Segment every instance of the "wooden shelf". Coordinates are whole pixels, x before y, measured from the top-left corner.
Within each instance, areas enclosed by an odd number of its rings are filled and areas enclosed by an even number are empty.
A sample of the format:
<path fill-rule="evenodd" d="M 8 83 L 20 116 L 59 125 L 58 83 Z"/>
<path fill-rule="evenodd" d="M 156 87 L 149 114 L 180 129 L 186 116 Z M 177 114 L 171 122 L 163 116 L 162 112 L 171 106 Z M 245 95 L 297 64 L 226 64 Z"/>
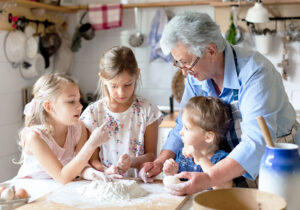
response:
<path fill-rule="evenodd" d="M 10 2 L 15 3 L 20 6 L 30 8 L 42 8 L 46 10 L 58 12 L 62 12 L 71 13 L 76 12 L 76 10 L 73 10 L 67 7 L 63 6 L 58 6 L 37 2 L 26 0 L 1 0 L 4 2 Z"/>
<path fill-rule="evenodd" d="M 216 2 L 220 2 L 220 0 L 196 0 L 192 1 L 173 1 L 167 2 L 167 1 L 147 3 L 135 3 L 123 4 L 123 8 L 125 9 L 137 7 L 141 8 L 145 8 L 162 7 L 169 7 L 180 6 L 184 6 L 203 5 L 208 5 L 211 3 Z M 83 6 L 73 7 L 69 7 L 67 8 L 74 9 L 80 9 L 84 10 L 88 9 L 88 6 L 86 5 L 81 5 Z"/>
<path fill-rule="evenodd" d="M 254 3 L 242 1 L 240 2 L 225 2 L 218 1 L 214 2 L 211 2 L 210 5 L 216 7 L 221 7 L 238 6 L 249 6 L 254 4 Z M 264 0 L 263 3 L 265 5 L 269 5 L 289 4 L 299 4 L 300 2 L 300 0 Z"/>
<path fill-rule="evenodd" d="M 164 7 L 184 6 L 203 5 L 210 5 L 214 7 L 221 7 L 240 6 L 249 6 L 253 5 L 253 3 L 244 1 L 238 2 L 222 2 L 222 0 L 195 0 L 193 1 L 177 1 L 167 2 L 167 1 L 147 3 L 137 3 L 123 4 L 123 8 L 125 9 L 137 7 L 142 8 Z M 300 3 L 300 0 L 264 0 L 262 3 L 266 5 L 271 4 L 296 4 Z M 85 5 L 80 5 L 82 6 L 70 6 L 66 7 L 72 10 L 87 10 L 89 6 Z"/>
<path fill-rule="evenodd" d="M 247 5 L 251 5 L 254 3 L 248 2 L 243 2 L 245 1 L 241 2 L 222 2 L 218 1 L 220 2 L 211 2 L 210 5 L 216 7 L 227 7 L 234 6 L 238 6 L 242 5 L 240 6 Z"/>
<path fill-rule="evenodd" d="M 142 8 L 165 7 L 183 6 L 204 5 L 210 5 L 216 7 L 228 7 L 236 5 L 244 5 L 248 6 L 254 4 L 247 2 L 243 1 L 239 2 L 222 2 L 222 0 L 195 0 L 193 1 L 173 1 L 167 2 L 169 1 L 156 2 L 148 3 L 150 2 L 140 3 L 136 3 L 124 4 L 123 7 L 125 9 L 137 7 Z M 19 6 L 23 6 L 29 8 L 43 8 L 50 11 L 73 13 L 77 11 L 78 10 L 87 10 L 89 6 L 85 5 L 75 6 L 58 6 L 41 3 L 27 0 L 2 0 L 0 1 L 8 2 L 12 2 L 18 4 Z M 267 5 L 272 4 L 299 4 L 300 0 L 263 0 L 263 4 Z"/>

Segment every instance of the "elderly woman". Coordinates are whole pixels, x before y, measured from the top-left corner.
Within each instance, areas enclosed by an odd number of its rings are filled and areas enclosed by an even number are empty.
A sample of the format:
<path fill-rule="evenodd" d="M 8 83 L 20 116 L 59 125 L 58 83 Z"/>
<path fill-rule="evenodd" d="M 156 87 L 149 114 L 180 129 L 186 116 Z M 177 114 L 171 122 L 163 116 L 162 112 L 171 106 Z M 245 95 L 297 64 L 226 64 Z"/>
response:
<path fill-rule="evenodd" d="M 186 78 L 185 90 L 180 105 L 181 109 L 191 97 L 200 95 L 216 97 L 231 105 L 233 118 L 232 126 L 227 134 L 227 141 L 232 150 L 226 158 L 219 162 L 207 172 L 183 172 L 176 176 L 189 180 L 186 182 L 168 187 L 172 194 L 179 195 L 195 193 L 226 182 L 241 175 L 250 180 L 255 180 L 258 175 L 260 162 L 265 150 L 265 143 L 256 119 L 260 114 L 264 117 L 274 141 L 287 142 L 293 142 L 299 145 L 300 139 L 300 131 L 296 117 L 295 110 L 289 102 L 281 77 L 271 62 L 259 53 L 250 51 L 236 46 L 232 46 L 223 38 L 218 25 L 206 14 L 194 12 L 189 12 L 175 16 L 166 26 L 160 43 L 164 54 L 171 53 L 176 61 L 174 65 L 181 69 Z M 180 114 L 176 121 L 176 125 L 170 133 L 166 142 L 158 158 L 153 162 L 145 163 L 141 171 L 144 181 L 148 181 L 162 171 L 163 163 L 170 158 L 175 158 L 176 152 L 184 146 L 178 131 L 183 127 Z"/>

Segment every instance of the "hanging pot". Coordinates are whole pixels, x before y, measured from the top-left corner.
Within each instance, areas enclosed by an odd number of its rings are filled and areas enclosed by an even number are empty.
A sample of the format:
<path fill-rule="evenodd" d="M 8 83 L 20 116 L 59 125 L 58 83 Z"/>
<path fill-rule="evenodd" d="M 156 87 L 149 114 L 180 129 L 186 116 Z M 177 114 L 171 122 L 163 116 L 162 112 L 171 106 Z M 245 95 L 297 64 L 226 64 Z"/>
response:
<path fill-rule="evenodd" d="M 86 16 L 87 12 L 88 11 L 85 11 L 80 20 L 80 25 L 78 31 L 79 29 L 79 33 L 84 39 L 89 40 L 93 39 L 95 35 L 95 32 L 91 24 L 89 23 L 82 24 L 82 21 L 85 16 Z"/>
<path fill-rule="evenodd" d="M 57 33 L 53 32 L 49 32 L 51 33 L 47 33 L 41 38 L 40 43 L 40 47 L 44 49 L 47 53 L 50 57 L 51 56 L 58 50 L 61 45 L 61 40 Z"/>

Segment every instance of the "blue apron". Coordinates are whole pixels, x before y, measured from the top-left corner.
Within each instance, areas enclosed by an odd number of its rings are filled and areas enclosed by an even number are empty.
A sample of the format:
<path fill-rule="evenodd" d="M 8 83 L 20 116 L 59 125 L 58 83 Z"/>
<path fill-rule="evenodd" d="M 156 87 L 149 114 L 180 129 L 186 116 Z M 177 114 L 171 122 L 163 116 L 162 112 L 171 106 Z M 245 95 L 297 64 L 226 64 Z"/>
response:
<path fill-rule="evenodd" d="M 238 145 L 241 140 L 241 129 L 240 124 L 242 120 L 242 117 L 239 109 L 238 96 L 239 90 L 237 89 L 233 89 L 233 100 L 230 104 L 232 113 L 232 119 L 229 131 L 227 132 L 226 137 L 229 146 L 231 151 L 236 145 Z M 194 163 L 193 159 L 189 158 L 185 158 L 182 153 L 182 149 L 180 149 L 176 155 L 176 161 L 178 164 L 179 168 L 178 173 L 182 172 L 183 171 L 195 171 L 202 172 L 202 170 L 200 166 Z M 237 71 L 237 76 L 239 76 L 239 71 L 237 67 L 237 59 L 235 51 L 232 46 L 234 58 L 235 63 Z M 208 97 L 207 93 L 203 91 L 202 90 L 202 95 Z M 217 160 L 219 161 L 224 158 L 229 154 L 227 152 L 226 155 L 219 159 Z"/>

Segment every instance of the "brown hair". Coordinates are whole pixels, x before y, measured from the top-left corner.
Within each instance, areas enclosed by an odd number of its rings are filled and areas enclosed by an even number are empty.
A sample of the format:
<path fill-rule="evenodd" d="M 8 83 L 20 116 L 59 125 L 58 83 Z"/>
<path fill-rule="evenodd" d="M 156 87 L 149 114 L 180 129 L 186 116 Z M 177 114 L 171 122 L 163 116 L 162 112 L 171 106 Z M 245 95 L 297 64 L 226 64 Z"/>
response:
<path fill-rule="evenodd" d="M 221 143 L 225 137 L 228 130 L 230 126 L 231 118 L 231 112 L 230 105 L 223 103 L 220 99 L 211 97 L 197 96 L 190 99 L 182 110 L 182 115 L 185 111 L 189 113 L 188 118 L 196 125 L 200 127 L 206 131 L 211 131 L 215 133 L 215 143 L 219 148 L 222 147 L 222 149 L 228 150 L 227 146 L 224 147 Z"/>
<path fill-rule="evenodd" d="M 137 62 L 135 56 L 133 52 L 130 48 L 123 46 L 116 46 L 107 50 L 101 57 L 99 66 L 100 68 L 100 77 L 106 80 L 110 80 L 114 78 L 116 76 L 124 72 L 126 72 L 130 75 L 132 76 L 137 74 L 138 72 L 138 67 Z M 102 97 L 108 96 L 109 98 L 109 94 L 107 89 L 105 85 L 101 79 L 99 80 L 98 89 L 98 94 Z"/>

